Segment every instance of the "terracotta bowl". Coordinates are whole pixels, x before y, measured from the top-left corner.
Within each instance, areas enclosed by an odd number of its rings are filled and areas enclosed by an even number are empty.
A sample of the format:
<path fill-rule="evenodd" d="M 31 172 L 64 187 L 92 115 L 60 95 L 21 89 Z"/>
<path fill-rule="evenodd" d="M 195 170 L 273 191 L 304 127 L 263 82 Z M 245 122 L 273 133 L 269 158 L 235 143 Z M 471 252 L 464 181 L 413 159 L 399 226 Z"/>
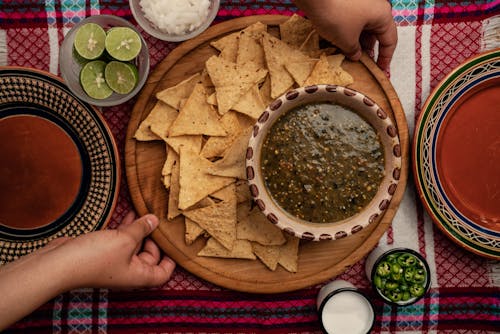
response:
<path fill-rule="evenodd" d="M 249 140 L 246 157 L 246 171 L 251 193 L 256 204 L 271 222 L 286 232 L 302 239 L 318 241 L 340 239 L 360 231 L 370 224 L 377 223 L 388 207 L 398 184 L 401 168 L 401 151 L 397 129 L 388 115 L 370 98 L 352 89 L 333 85 L 313 85 L 292 90 L 281 96 L 271 103 L 262 114 L 254 126 L 253 132 Z M 279 206 L 270 193 L 265 185 L 261 167 L 261 152 L 264 141 L 273 124 L 280 116 L 297 107 L 305 104 L 327 102 L 340 105 L 357 113 L 374 128 L 379 137 L 384 157 L 384 169 L 383 176 L 376 193 L 372 200 L 359 212 L 348 218 L 334 222 L 316 223 L 303 220 L 289 213 Z"/>

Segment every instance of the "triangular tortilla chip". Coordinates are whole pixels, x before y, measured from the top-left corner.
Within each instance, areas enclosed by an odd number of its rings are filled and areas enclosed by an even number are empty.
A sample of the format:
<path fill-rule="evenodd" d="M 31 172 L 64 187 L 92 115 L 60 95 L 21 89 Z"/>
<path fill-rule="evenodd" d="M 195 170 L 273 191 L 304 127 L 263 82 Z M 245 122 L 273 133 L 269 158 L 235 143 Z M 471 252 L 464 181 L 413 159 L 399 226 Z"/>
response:
<path fill-rule="evenodd" d="M 226 249 L 224 246 L 213 238 L 209 238 L 204 248 L 198 252 L 198 256 L 212 257 L 227 258 L 231 258 L 244 259 L 255 260 L 256 258 L 252 250 L 252 246 L 250 242 L 246 240 L 236 240 L 231 250 Z"/>
<path fill-rule="evenodd" d="M 233 200 L 222 202 L 206 207 L 183 211 L 184 215 L 197 223 L 226 248 L 231 250 L 236 239 L 236 199 L 234 198 Z"/>
<path fill-rule="evenodd" d="M 271 223 L 256 206 L 245 219 L 239 220 L 237 226 L 237 238 L 258 242 L 262 245 L 266 245 L 270 246 L 275 245 L 283 245 L 286 241 L 285 237 L 280 229 Z"/>
<path fill-rule="evenodd" d="M 292 76 L 295 82 L 300 86 L 304 86 L 305 82 L 310 75 L 314 67 L 318 60 L 313 59 L 309 59 L 309 60 L 297 62 L 289 62 L 285 64 L 285 67 Z"/>
<path fill-rule="evenodd" d="M 249 189 L 249 185 L 247 181 L 248 180 L 238 180 L 236 183 L 236 191 L 237 201 L 238 203 L 242 203 L 249 202 L 252 198 L 252 196 Z"/>
<path fill-rule="evenodd" d="M 270 75 L 268 74 L 265 79 L 259 90 L 263 102 L 265 106 L 269 105 L 274 99 L 271 96 L 271 82 Z"/>
<path fill-rule="evenodd" d="M 343 61 L 344 61 L 345 57 L 345 55 L 341 54 L 335 54 L 333 55 L 329 55 L 326 57 L 329 64 L 333 69 L 340 68 Z"/>
<path fill-rule="evenodd" d="M 193 75 L 174 86 L 170 87 L 159 92 L 156 95 L 157 98 L 165 103 L 178 110 L 180 109 L 180 103 L 182 99 L 188 98 L 192 91 L 194 87 L 197 83 L 201 82 L 201 76 L 199 72 Z"/>
<path fill-rule="evenodd" d="M 250 32 L 243 30 L 240 35 L 239 41 L 239 45 L 237 53 L 236 63 L 241 65 L 250 62 L 254 63 L 259 68 L 265 68 L 265 62 L 264 51 L 261 44 L 258 41 L 262 36 L 261 32 Z"/>
<path fill-rule="evenodd" d="M 298 48 L 307 40 L 311 33 L 314 29 L 312 22 L 305 18 L 296 14 L 293 14 L 284 22 L 279 25 L 281 40 L 286 43 L 297 48 Z"/>
<path fill-rule="evenodd" d="M 202 157 L 198 154 L 189 149 L 184 148 L 184 146 L 181 146 L 180 151 L 180 184 L 179 205 L 179 209 L 183 210 L 188 208 L 210 194 L 235 181 L 234 178 L 211 175 L 206 171 L 213 165 L 210 161 Z"/>
<path fill-rule="evenodd" d="M 228 149 L 225 151 L 222 159 L 215 162 L 212 166 L 208 168 L 208 173 L 214 175 L 230 177 L 241 179 L 246 179 L 245 154 L 248 146 L 248 142 L 253 129 L 253 127 L 250 127 L 241 132 Z"/>
<path fill-rule="evenodd" d="M 222 126 L 228 134 L 225 136 L 215 136 L 209 137 L 203 147 L 200 155 L 206 158 L 211 158 L 223 155 L 221 154 L 227 149 L 242 130 L 237 114 L 233 111 L 229 111 L 229 112 L 222 116 L 220 120 Z"/>
<path fill-rule="evenodd" d="M 201 227 L 197 223 L 186 217 L 185 218 L 185 242 L 187 245 L 191 245 L 195 240 L 205 232 L 205 230 Z"/>
<path fill-rule="evenodd" d="M 196 153 L 200 153 L 202 145 L 202 141 L 203 139 L 201 135 L 189 135 L 185 136 L 169 137 L 166 140 L 167 144 L 177 153 L 179 153 L 179 150 L 180 146 L 184 146 L 191 149 Z"/>
<path fill-rule="evenodd" d="M 320 50 L 319 43 L 319 34 L 314 30 L 312 30 L 309 34 L 304 42 L 300 45 L 299 50 L 306 54 L 311 55 L 317 54 L 318 50 Z"/>
<path fill-rule="evenodd" d="M 225 136 L 226 132 L 221 125 L 216 112 L 211 105 L 206 102 L 207 97 L 206 92 L 202 84 L 198 83 L 194 87 L 193 91 L 186 102 L 183 108 L 181 109 L 177 118 L 169 129 L 169 136 L 194 135 Z"/>
<path fill-rule="evenodd" d="M 298 261 L 299 239 L 291 235 L 285 234 L 287 241 L 285 244 L 280 247 L 280 256 L 278 261 L 280 265 L 281 265 L 288 271 L 293 273 L 297 272 L 298 268 Z"/>
<path fill-rule="evenodd" d="M 171 173 L 170 176 L 170 184 L 168 201 L 167 205 L 168 209 L 167 214 L 167 219 L 171 220 L 178 216 L 181 212 L 178 207 L 179 207 L 180 182 L 180 171 L 179 156 L 174 151 L 169 153 L 176 158 L 173 158 Z"/>
<path fill-rule="evenodd" d="M 237 184 L 233 183 L 217 191 L 210 195 L 212 197 L 219 200 L 223 201 L 227 201 L 232 199 L 236 197 L 236 185 Z"/>
<path fill-rule="evenodd" d="M 286 69 L 284 63 L 302 61 L 308 60 L 308 57 L 298 50 L 291 47 L 284 42 L 264 32 L 262 40 L 267 66 L 269 70 L 271 82 L 271 96 L 273 99 L 281 95 L 291 88 L 294 83 L 294 79 Z"/>
<path fill-rule="evenodd" d="M 239 42 L 239 38 L 240 32 L 238 31 L 225 36 L 217 40 L 210 43 L 210 45 L 217 49 L 220 53 L 220 57 L 228 61 L 232 62 L 236 62 L 237 52 Z"/>
<path fill-rule="evenodd" d="M 277 267 L 280 254 L 280 246 L 265 246 L 260 244 L 256 242 L 252 242 L 252 248 L 254 253 L 261 262 L 265 265 L 271 270 L 274 271 Z"/>
<path fill-rule="evenodd" d="M 151 131 L 151 124 L 171 124 L 172 113 L 170 112 L 171 110 L 168 105 L 158 100 L 148 115 L 140 124 L 134 135 L 134 138 L 140 141 L 145 141 L 158 140 L 162 139 L 161 137 Z M 176 117 L 178 112 L 175 112 Z"/>
<path fill-rule="evenodd" d="M 329 64 L 326 55 L 322 54 L 319 60 L 314 67 L 309 77 L 305 82 L 304 85 L 325 84 L 339 85 L 346 86 L 352 83 L 353 79 L 351 75 L 345 71 L 340 67 L 333 69 Z"/>
<path fill-rule="evenodd" d="M 230 62 L 219 57 L 213 56 L 206 61 L 206 68 L 215 86 L 219 115 L 223 115 L 238 102 L 241 97 L 252 87 L 256 84 L 260 83 L 265 77 L 267 70 L 259 68 L 251 63 L 239 66 L 235 63 Z"/>
<path fill-rule="evenodd" d="M 266 106 L 263 101 L 260 93 L 258 85 L 254 85 L 252 88 L 251 87 L 232 108 L 234 110 L 241 113 L 245 114 L 249 116 L 255 120 L 259 117 L 265 109 Z"/>
<path fill-rule="evenodd" d="M 179 114 L 177 110 L 166 104 L 160 101 L 158 101 L 154 108 L 159 110 L 155 111 L 155 115 L 158 115 L 158 119 L 152 119 L 151 122 L 150 128 L 152 132 L 165 141 L 167 138 L 168 131 L 171 126 Z"/>

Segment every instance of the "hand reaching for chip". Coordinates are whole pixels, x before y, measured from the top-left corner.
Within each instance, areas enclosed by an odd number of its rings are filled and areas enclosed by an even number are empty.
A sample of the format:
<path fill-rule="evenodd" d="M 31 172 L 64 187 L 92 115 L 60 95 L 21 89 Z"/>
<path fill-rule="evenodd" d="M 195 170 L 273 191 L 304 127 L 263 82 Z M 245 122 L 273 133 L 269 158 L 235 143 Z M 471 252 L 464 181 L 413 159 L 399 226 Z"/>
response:
<path fill-rule="evenodd" d="M 59 294 L 72 289 L 84 287 L 132 288 L 159 286 L 168 281 L 175 267 L 175 263 L 167 257 L 162 257 L 159 249 L 153 241 L 148 239 L 144 240 L 158 225 L 158 219 L 153 215 L 146 215 L 134 221 L 134 213 L 129 213 L 123 220 L 119 228 L 115 230 L 103 230 L 85 234 L 76 238 L 63 238 L 55 239 L 46 246 L 0 268 L 0 331 L 10 324 L 19 319 Z"/>
<path fill-rule="evenodd" d="M 360 60 L 362 48 L 372 50 L 378 40 L 379 46 L 377 63 L 381 69 L 388 70 L 397 42 L 397 30 L 392 15 L 390 2 L 383 0 L 370 1 L 366 0 L 353 0 L 349 1 L 341 0 L 296 0 L 297 6 L 302 9 L 315 26 L 320 35 L 338 47 L 352 60 Z"/>

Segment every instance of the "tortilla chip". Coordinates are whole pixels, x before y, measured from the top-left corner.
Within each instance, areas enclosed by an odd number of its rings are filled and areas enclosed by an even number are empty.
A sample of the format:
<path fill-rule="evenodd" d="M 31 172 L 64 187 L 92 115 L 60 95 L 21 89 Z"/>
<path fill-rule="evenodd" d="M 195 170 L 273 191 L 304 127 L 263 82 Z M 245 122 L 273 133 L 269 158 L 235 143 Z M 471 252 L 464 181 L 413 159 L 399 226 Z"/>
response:
<path fill-rule="evenodd" d="M 351 75 L 343 70 L 341 67 L 336 68 L 332 68 L 329 64 L 326 55 L 322 54 L 319 60 L 314 67 L 310 75 L 304 83 L 304 85 L 325 84 L 329 84 L 346 86 L 352 83 L 353 79 Z"/>
<path fill-rule="evenodd" d="M 286 69 L 292 76 L 295 82 L 300 86 L 304 86 L 305 82 L 310 75 L 317 61 L 318 60 L 310 59 L 309 60 L 297 62 L 289 62 L 284 65 Z"/>
<path fill-rule="evenodd" d="M 280 246 L 264 246 L 256 242 L 252 242 L 252 249 L 254 253 L 261 262 L 272 271 L 276 270 L 280 254 Z"/>
<path fill-rule="evenodd" d="M 236 239 L 236 199 L 234 198 L 233 200 L 220 202 L 210 206 L 189 210 L 183 212 L 186 217 L 196 222 L 227 249 L 231 250 Z"/>
<path fill-rule="evenodd" d="M 319 43 L 319 34 L 314 30 L 312 30 L 302 44 L 300 45 L 299 50 L 306 54 L 310 55 L 315 55 L 320 50 Z"/>
<path fill-rule="evenodd" d="M 345 55 L 341 54 L 335 54 L 333 55 L 329 55 L 326 57 L 329 64 L 333 69 L 340 68 L 343 61 L 344 61 L 345 57 Z"/>
<path fill-rule="evenodd" d="M 247 180 L 239 180 L 235 183 L 236 187 L 236 193 L 237 201 L 238 203 L 242 203 L 249 202 L 252 198 L 252 196 L 250 192 L 249 187 Z"/>
<path fill-rule="evenodd" d="M 180 110 L 180 103 L 182 99 L 188 98 L 193 90 L 194 86 L 201 81 L 201 73 L 197 73 L 193 75 L 174 86 L 170 87 L 159 92 L 156 95 L 157 98 L 165 103 L 178 110 Z"/>
<path fill-rule="evenodd" d="M 246 218 L 238 221 L 237 228 L 237 239 L 243 239 L 257 242 L 263 245 L 271 246 L 276 245 L 283 245 L 286 241 L 286 240 L 281 230 L 270 222 L 260 210 L 256 207 L 255 207 Z"/>
<path fill-rule="evenodd" d="M 298 268 L 298 261 L 299 239 L 293 236 L 286 234 L 284 234 L 287 241 L 285 244 L 280 247 L 280 254 L 278 262 L 281 265 L 288 271 L 293 273 L 297 272 Z"/>
<path fill-rule="evenodd" d="M 222 201 L 226 201 L 231 200 L 236 197 L 236 185 L 237 184 L 233 183 L 217 191 L 210 195 L 210 196 L 214 198 Z"/>
<path fill-rule="evenodd" d="M 220 121 L 222 126 L 225 130 L 227 132 L 227 136 L 213 136 L 208 139 L 203 147 L 201 151 L 201 156 L 207 158 L 211 158 L 219 156 L 222 156 L 223 152 L 228 148 L 242 130 L 237 114 L 233 111 L 230 111 L 221 117 Z"/>
<path fill-rule="evenodd" d="M 252 88 L 251 87 L 232 108 L 234 110 L 241 113 L 245 114 L 249 116 L 255 120 L 260 116 L 265 109 L 266 105 L 264 103 L 260 93 L 258 85 L 254 85 Z"/>
<path fill-rule="evenodd" d="M 271 82 L 271 96 L 273 99 L 281 95 L 293 86 L 294 80 L 285 67 L 285 63 L 305 61 L 310 59 L 300 51 L 291 47 L 284 42 L 266 33 L 264 33 L 262 40 L 267 66 L 269 70 Z"/>
<path fill-rule="evenodd" d="M 169 175 L 162 175 L 162 182 L 165 188 L 165 189 L 169 189 L 171 185 L 171 174 L 167 174 Z"/>
<path fill-rule="evenodd" d="M 255 260 L 257 256 L 253 255 L 252 246 L 250 242 L 246 240 L 236 240 L 231 250 L 226 249 L 224 246 L 213 238 L 209 238 L 204 248 L 198 252 L 198 256 L 214 257 L 225 258 L 233 258 Z"/>
<path fill-rule="evenodd" d="M 219 57 L 213 56 L 206 61 L 206 68 L 215 87 L 219 115 L 223 115 L 238 102 L 241 97 L 253 86 L 261 82 L 265 77 L 267 70 L 259 68 L 251 63 L 239 66 L 235 63 L 230 62 Z"/>
<path fill-rule="evenodd" d="M 227 134 L 219 122 L 217 114 L 213 107 L 206 102 L 207 98 L 206 91 L 202 84 L 198 83 L 194 87 L 193 91 L 186 102 L 183 108 L 181 109 L 177 118 L 169 129 L 169 136 L 194 135 L 223 136 Z"/>
<path fill-rule="evenodd" d="M 167 214 L 167 219 L 171 220 L 175 218 L 181 214 L 181 212 L 178 207 L 179 207 L 180 183 L 180 170 L 179 155 L 173 151 L 169 153 L 174 157 L 172 160 L 172 167 L 170 177 L 170 184 L 168 200 L 167 207 L 168 207 Z"/>
<path fill-rule="evenodd" d="M 173 123 L 179 115 L 178 111 L 170 106 L 160 101 L 159 100 L 153 109 L 159 109 L 155 113 L 155 117 L 151 121 L 150 128 L 152 132 L 165 141 L 166 140 L 168 131 Z"/>
<path fill-rule="evenodd" d="M 217 49 L 220 53 L 220 57 L 228 61 L 232 62 L 236 62 L 238 46 L 239 44 L 239 38 L 240 32 L 235 32 L 225 36 L 217 40 L 210 43 L 210 45 Z"/>
<path fill-rule="evenodd" d="M 303 17 L 296 14 L 294 14 L 284 22 L 279 25 L 281 40 L 286 43 L 297 48 L 298 48 L 307 40 L 311 33 L 314 29 L 313 24 L 307 19 Z"/>
<path fill-rule="evenodd" d="M 140 141 L 144 141 L 159 140 L 163 138 L 151 131 L 151 124 L 170 124 L 172 123 L 171 119 L 173 115 L 170 107 L 161 101 L 157 101 L 154 107 L 153 107 L 148 115 L 140 124 L 134 135 L 134 138 Z M 175 116 L 177 116 L 178 112 L 175 112 Z"/>
<path fill-rule="evenodd" d="M 208 173 L 214 175 L 229 177 L 240 179 L 246 179 L 246 167 L 245 163 L 246 157 L 246 151 L 248 146 L 248 142 L 253 129 L 253 127 L 250 127 L 241 132 L 228 149 L 224 153 L 223 158 L 217 161 L 211 166 L 208 169 Z"/>
<path fill-rule="evenodd" d="M 209 105 L 217 106 L 217 101 L 216 94 L 214 93 L 210 95 L 207 98 L 207 103 L 211 104 Z"/>
<path fill-rule="evenodd" d="M 211 175 L 206 171 L 213 165 L 210 161 L 202 157 L 192 150 L 188 149 L 181 145 L 180 150 L 180 180 L 179 209 L 183 210 L 188 208 L 210 194 L 235 181 L 234 178 Z"/>
<path fill-rule="evenodd" d="M 239 45 L 237 53 L 236 63 L 240 65 L 250 62 L 254 63 L 258 68 L 265 68 L 265 62 L 264 51 L 261 44 L 257 41 L 262 37 L 262 32 L 266 30 L 264 30 L 257 32 L 250 32 L 243 30 L 240 35 L 239 41 Z"/>
<path fill-rule="evenodd" d="M 264 81 L 259 90 L 262 100 L 265 106 L 269 105 L 274 99 L 271 96 L 271 80 L 270 75 L 267 75 Z"/>
<path fill-rule="evenodd" d="M 187 245 L 191 245 L 195 240 L 205 232 L 205 230 L 199 226 L 200 225 L 186 217 L 185 220 L 185 242 Z"/>
<path fill-rule="evenodd" d="M 200 153 L 202 145 L 202 141 L 203 139 L 201 135 L 185 135 L 187 136 L 168 137 L 166 140 L 167 144 L 177 153 L 179 153 L 180 146 L 184 146 L 191 149 L 192 150 L 197 153 Z"/>

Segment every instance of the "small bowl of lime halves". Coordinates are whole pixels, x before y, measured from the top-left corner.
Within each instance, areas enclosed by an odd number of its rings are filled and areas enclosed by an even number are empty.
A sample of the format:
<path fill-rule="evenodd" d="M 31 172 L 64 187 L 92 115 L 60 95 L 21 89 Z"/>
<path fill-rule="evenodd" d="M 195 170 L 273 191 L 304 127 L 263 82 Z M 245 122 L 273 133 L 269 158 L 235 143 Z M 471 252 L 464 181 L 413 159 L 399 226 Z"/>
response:
<path fill-rule="evenodd" d="M 110 15 L 98 15 L 84 19 L 72 28 L 66 35 L 60 49 L 60 67 L 61 75 L 71 91 L 80 99 L 91 104 L 99 106 L 114 106 L 125 102 L 135 96 L 140 90 L 146 81 L 149 71 L 149 54 L 146 42 L 136 28 L 129 22 L 119 17 Z"/>

